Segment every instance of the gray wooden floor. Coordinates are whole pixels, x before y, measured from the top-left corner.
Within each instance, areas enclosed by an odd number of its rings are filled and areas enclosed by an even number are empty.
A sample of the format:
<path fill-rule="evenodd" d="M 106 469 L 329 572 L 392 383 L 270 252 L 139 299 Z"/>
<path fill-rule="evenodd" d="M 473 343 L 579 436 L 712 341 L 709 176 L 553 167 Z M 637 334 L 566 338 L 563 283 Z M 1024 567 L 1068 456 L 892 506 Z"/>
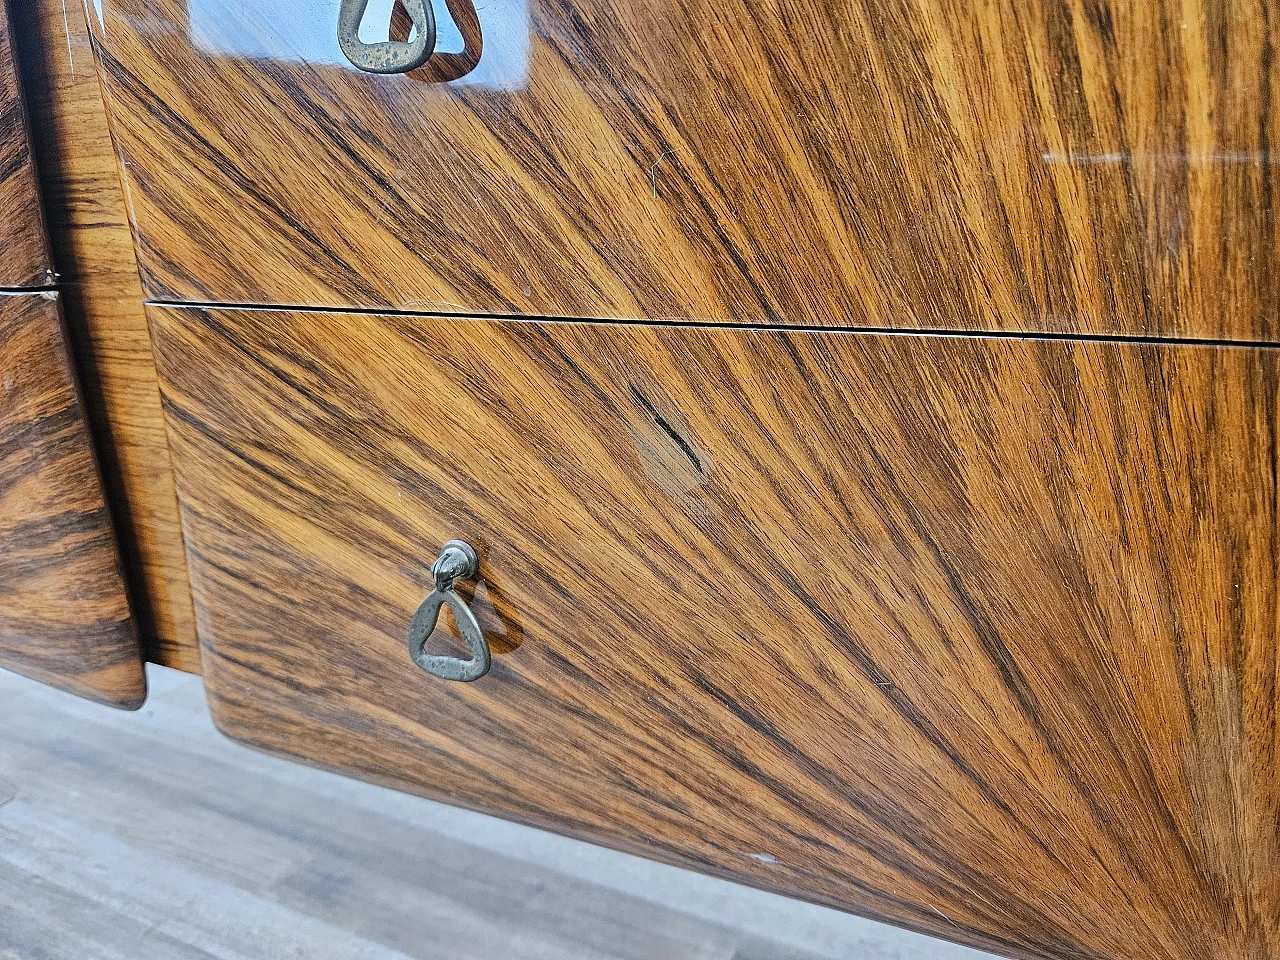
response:
<path fill-rule="evenodd" d="M 141 713 L 127 714 L 93 706 L 0 670 L 0 960 L 716 960 L 982 960 L 983 954 L 829 911 L 259 755 L 223 739 L 210 724 L 199 679 L 153 667 L 150 700 Z"/>

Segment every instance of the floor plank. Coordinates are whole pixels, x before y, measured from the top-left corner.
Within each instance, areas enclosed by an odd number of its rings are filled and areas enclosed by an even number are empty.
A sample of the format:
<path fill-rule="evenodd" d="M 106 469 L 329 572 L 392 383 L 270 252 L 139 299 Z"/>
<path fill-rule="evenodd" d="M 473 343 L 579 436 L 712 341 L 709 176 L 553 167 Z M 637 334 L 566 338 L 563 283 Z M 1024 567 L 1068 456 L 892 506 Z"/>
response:
<path fill-rule="evenodd" d="M 983 960 L 985 954 L 341 777 L 251 752 L 218 736 L 208 718 L 200 679 L 152 666 L 149 703 L 138 714 L 120 714 L 0 671 L 0 960 L 492 960 Z"/>

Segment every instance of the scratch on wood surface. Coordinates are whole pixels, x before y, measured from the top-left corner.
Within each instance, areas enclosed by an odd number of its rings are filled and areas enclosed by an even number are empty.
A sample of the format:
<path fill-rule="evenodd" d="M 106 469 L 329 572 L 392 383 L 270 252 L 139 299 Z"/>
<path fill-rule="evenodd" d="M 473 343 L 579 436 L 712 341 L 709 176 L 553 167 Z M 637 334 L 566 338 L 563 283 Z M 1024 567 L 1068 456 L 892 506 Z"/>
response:
<path fill-rule="evenodd" d="M 675 154 L 671 149 L 665 149 L 659 155 L 649 169 L 649 177 L 651 182 L 653 197 L 657 198 L 656 173 L 656 168 L 666 156 Z"/>
<path fill-rule="evenodd" d="M 64 23 L 64 29 L 66 36 L 69 61 L 69 67 L 72 78 L 75 77 L 74 57 L 72 39 L 66 4 L 66 0 L 62 0 L 61 6 Z"/>
<path fill-rule="evenodd" d="M 955 923 L 952 919 L 936 907 L 929 905 L 928 908 L 929 909 L 950 924 L 959 928 L 959 925 Z"/>

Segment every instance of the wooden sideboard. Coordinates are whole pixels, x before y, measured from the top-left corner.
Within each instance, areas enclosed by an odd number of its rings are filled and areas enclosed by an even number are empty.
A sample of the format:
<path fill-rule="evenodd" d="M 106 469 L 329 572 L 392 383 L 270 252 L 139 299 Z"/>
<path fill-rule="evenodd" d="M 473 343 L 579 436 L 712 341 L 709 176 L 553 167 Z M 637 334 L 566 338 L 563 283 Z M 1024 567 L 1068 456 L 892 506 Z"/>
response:
<path fill-rule="evenodd" d="M 356 70 L 339 40 L 339 0 L 296 10 L 282 0 L 104 0 L 77 11 L 36 0 L 14 22 L 43 203 L 25 197 L 27 235 L 43 209 L 52 244 L 19 271 L 43 286 L 0 329 L 55 331 L 62 301 L 132 600 L 88 633 L 49 612 L 46 676 L 71 687 L 67 641 L 140 679 L 134 621 L 147 659 L 204 672 L 214 722 L 232 738 L 289 757 L 1016 957 L 1068 960 L 1266 960 L 1280 951 L 1278 480 L 1280 283 L 1272 154 L 1280 8 L 1272 2 L 962 2 L 526 0 L 437 4 L 441 50 L 407 74 Z M 405 41 L 414 0 L 378 29 Z M 30 446 L 0 439 L 0 477 Z M 35 589 L 57 588 L 17 554 Z M 47 420 L 76 399 L 65 385 Z"/>

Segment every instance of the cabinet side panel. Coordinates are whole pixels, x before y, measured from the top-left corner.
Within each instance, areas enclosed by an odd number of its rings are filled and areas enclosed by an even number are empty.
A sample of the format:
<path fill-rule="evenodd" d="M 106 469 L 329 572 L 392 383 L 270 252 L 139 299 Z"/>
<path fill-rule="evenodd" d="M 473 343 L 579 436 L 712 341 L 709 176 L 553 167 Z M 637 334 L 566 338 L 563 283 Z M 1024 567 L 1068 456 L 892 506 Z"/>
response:
<path fill-rule="evenodd" d="M 117 528 L 138 624 L 148 660 L 198 674 L 200 666 L 177 503 L 135 253 L 83 6 L 59 0 L 27 0 L 12 16 L 31 124 L 39 133 L 34 143 L 66 322 Z"/>

